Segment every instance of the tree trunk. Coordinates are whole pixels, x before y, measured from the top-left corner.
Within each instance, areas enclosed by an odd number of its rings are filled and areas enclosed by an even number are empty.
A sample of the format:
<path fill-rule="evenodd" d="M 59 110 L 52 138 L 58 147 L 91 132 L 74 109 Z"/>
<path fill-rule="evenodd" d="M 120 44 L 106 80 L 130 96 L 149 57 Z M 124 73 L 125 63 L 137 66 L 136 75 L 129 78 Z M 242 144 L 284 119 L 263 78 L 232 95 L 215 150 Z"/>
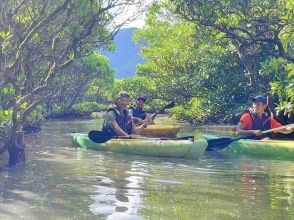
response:
<path fill-rule="evenodd" d="M 9 155 L 9 166 L 14 166 L 18 164 L 24 164 L 25 162 L 25 152 L 24 137 L 24 133 L 22 132 L 17 132 L 17 138 L 16 142 L 17 144 L 8 142 L 7 144 Z"/>

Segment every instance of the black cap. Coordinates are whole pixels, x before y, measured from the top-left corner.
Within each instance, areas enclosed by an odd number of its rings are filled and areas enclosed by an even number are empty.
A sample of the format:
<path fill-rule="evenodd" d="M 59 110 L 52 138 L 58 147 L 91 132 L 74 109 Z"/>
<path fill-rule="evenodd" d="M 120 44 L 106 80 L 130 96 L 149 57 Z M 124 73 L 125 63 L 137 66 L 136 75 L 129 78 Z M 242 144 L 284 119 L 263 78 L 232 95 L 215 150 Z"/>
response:
<path fill-rule="evenodd" d="M 265 106 L 267 104 L 267 100 L 264 96 L 260 95 L 254 97 L 250 97 L 250 100 L 253 102 L 260 102 L 264 104 Z"/>
<path fill-rule="evenodd" d="M 138 95 L 137 100 L 143 100 L 145 102 L 146 101 L 146 97 L 144 96 L 139 96 Z"/>

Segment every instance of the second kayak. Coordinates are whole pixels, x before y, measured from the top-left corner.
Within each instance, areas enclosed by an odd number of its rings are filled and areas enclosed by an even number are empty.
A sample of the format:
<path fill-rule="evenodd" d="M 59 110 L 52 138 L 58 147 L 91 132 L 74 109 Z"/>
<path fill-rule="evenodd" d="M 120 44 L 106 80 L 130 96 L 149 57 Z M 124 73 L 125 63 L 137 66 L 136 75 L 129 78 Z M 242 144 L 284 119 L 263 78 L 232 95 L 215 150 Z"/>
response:
<path fill-rule="evenodd" d="M 149 125 L 145 128 L 144 129 L 144 136 L 157 137 L 171 137 L 176 136 L 176 134 L 180 131 L 181 127 L 182 126 L 174 125 Z"/>
<path fill-rule="evenodd" d="M 265 139 L 261 140 L 247 139 L 240 139 L 231 143 L 226 147 L 222 149 L 217 146 L 217 144 L 213 144 L 213 146 L 208 146 L 205 151 L 219 151 L 223 153 L 236 154 L 249 154 L 258 156 L 277 157 L 289 158 L 294 160 L 294 140 L 279 140 Z M 205 134 L 204 137 L 207 141 L 217 139 L 221 137 L 215 135 Z"/>
<path fill-rule="evenodd" d="M 234 153 L 250 154 L 262 156 L 276 157 L 289 158 L 294 160 L 294 141 L 290 140 L 273 140 L 269 139 L 259 140 L 243 139 L 238 140 L 232 143 L 226 148 L 222 150 L 223 152 Z"/>

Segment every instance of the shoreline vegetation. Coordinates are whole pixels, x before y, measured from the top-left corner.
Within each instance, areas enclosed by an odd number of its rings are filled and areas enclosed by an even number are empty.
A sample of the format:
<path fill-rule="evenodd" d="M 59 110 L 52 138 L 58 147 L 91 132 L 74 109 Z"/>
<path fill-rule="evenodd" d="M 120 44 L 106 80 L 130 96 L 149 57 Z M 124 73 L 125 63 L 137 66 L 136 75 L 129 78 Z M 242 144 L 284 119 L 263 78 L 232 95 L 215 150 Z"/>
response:
<path fill-rule="evenodd" d="M 89 112 L 82 112 L 71 111 L 67 112 L 57 113 L 51 114 L 45 117 L 45 120 L 68 120 L 83 119 L 87 120 L 96 119 L 103 119 L 106 113 L 106 111 Z M 198 127 L 209 130 L 210 131 L 214 131 L 223 130 L 224 128 L 228 129 L 228 127 L 230 131 L 235 131 L 236 127 L 236 124 L 230 123 L 194 123 L 186 120 L 172 119 L 173 123 L 173 124 L 182 123 L 190 124 L 190 126 L 194 127 Z M 168 113 L 161 113 L 163 114 L 158 114 L 157 118 L 174 118 Z M 153 112 L 147 112 L 150 114 Z"/>
<path fill-rule="evenodd" d="M 201 123 L 194 123 L 188 120 L 182 119 L 175 119 L 170 113 L 166 112 L 167 113 L 161 113 L 156 117 L 160 120 L 154 121 L 158 124 L 164 123 L 165 124 L 169 123 L 174 125 L 177 124 L 186 124 L 196 129 L 200 129 L 202 132 L 215 134 L 227 136 L 235 136 L 238 120 L 238 116 L 234 117 L 236 118 L 230 122 L 215 122 L 218 120 L 207 120 L 207 122 Z M 70 111 L 71 112 L 56 113 L 45 117 L 45 120 L 73 120 L 77 119 L 84 120 L 103 119 L 107 111 L 82 112 Z M 282 138 L 280 139 L 289 138 L 294 138 L 294 134 L 284 135 L 276 135 L 276 138 Z M 31 132 L 37 132 L 41 129 L 42 123 L 37 124 L 38 129 L 33 128 Z M 147 113 L 152 114 L 152 111 Z M 31 133 L 30 131 L 26 133 Z"/>
<path fill-rule="evenodd" d="M 136 15 L 125 16 L 118 22 L 114 22 L 131 5 L 136 6 L 139 16 L 141 11 L 146 11 L 145 1 L 130 0 L 99 2 L 95 1 L 47 0 L 34 2 L 24 0 L 19 5 L 17 1 L 1 1 L 0 6 L 3 12 L 0 16 L 2 27 L 0 31 L 0 153 L 9 150 L 9 165 L 21 164 L 25 159 L 25 144 L 23 140 L 24 133 L 40 131 L 44 116 L 54 119 L 90 118 L 90 112 L 95 111 L 106 110 L 116 94 L 123 91 L 134 97 L 144 95 L 147 99 L 145 110 L 151 112 L 172 101 L 178 104 L 170 112 L 174 118 L 188 122 L 192 125 L 200 125 L 237 124 L 240 115 L 249 105 L 249 96 L 263 95 L 267 97 L 270 110 L 281 119 L 282 124 L 294 123 L 294 79 L 293 24 L 293 5 L 291 0 L 281 1 L 255 0 L 238 4 L 230 1 L 184 1 L 180 0 L 155 2 L 148 6 L 144 27 L 136 30 L 132 37 L 134 41 L 140 48 L 140 54 L 145 62 L 137 65 L 134 76 L 122 79 L 115 79 L 115 70 L 111 65 L 108 58 L 103 51 L 116 51 L 114 37 L 127 23 L 137 19 Z"/>
<path fill-rule="evenodd" d="M 47 116 L 42 120 L 34 122 L 34 123 L 27 125 L 24 129 L 25 134 L 33 133 L 41 131 L 42 125 L 48 121 L 57 121 L 80 120 L 88 120 L 103 119 L 107 111 L 87 112 L 68 111 L 68 112 L 55 113 Z M 236 124 L 227 124 L 222 123 L 216 124 L 209 123 L 197 124 L 184 120 L 179 120 L 175 119 L 167 113 L 161 113 L 163 114 L 158 114 L 157 119 L 158 119 L 156 123 L 159 124 L 163 123 L 164 124 L 174 124 L 172 125 L 181 124 L 185 124 L 193 128 L 201 130 L 202 132 L 209 133 L 221 134 L 226 135 L 230 135 L 234 136 L 236 129 Z"/>
<path fill-rule="evenodd" d="M 194 123 L 190 121 L 181 119 L 175 119 L 170 113 L 166 112 L 167 113 L 162 113 L 157 116 L 158 119 L 156 123 L 159 124 L 163 123 L 166 124 L 184 124 L 188 125 L 193 128 L 201 130 L 204 133 L 208 133 L 226 136 L 235 136 L 236 129 L 237 127 L 237 123 L 224 123 L 210 122 L 214 120 L 210 120 L 206 123 Z M 24 133 L 27 134 L 31 133 L 38 132 L 42 129 L 42 125 L 49 120 L 63 121 L 70 120 L 84 120 L 103 119 L 107 111 L 80 112 L 73 110 L 74 111 L 69 111 L 51 114 L 46 116 L 43 120 L 35 121 L 35 122 L 24 127 Z M 282 135 L 279 134 L 275 137 L 281 139 L 294 138 L 294 134 Z M 150 114 L 153 112 L 147 112 Z"/>

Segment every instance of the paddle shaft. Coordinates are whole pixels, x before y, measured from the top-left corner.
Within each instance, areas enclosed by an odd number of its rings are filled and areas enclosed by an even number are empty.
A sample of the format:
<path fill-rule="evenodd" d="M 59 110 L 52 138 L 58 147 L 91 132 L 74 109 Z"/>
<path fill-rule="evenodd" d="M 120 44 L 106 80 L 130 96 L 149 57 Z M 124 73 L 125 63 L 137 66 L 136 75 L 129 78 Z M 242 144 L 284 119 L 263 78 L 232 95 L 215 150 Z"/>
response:
<path fill-rule="evenodd" d="M 130 136 L 117 136 L 112 138 L 117 139 L 136 139 L 141 140 L 139 139 L 148 140 L 185 140 L 194 139 L 194 136 L 187 136 L 176 138 L 178 137 L 174 138 L 170 138 L 166 137 L 157 138 L 149 137 L 139 136 L 135 138 L 133 138 Z"/>
<path fill-rule="evenodd" d="M 262 130 L 262 134 L 264 134 L 272 132 L 281 130 L 286 128 L 290 128 L 294 127 L 294 124 L 290 124 L 285 126 L 280 127 L 267 130 L 263 131 Z M 234 139 L 236 141 L 242 139 L 249 139 L 255 137 L 255 134 L 251 134 L 251 135 L 241 137 Z"/>
<path fill-rule="evenodd" d="M 276 128 L 271 129 L 263 131 L 262 132 L 263 134 L 268 133 L 275 131 L 281 130 L 286 128 L 290 128 L 294 127 L 294 124 L 290 124 L 288 125 Z"/>
<path fill-rule="evenodd" d="M 174 102 L 172 102 L 168 104 L 161 109 L 151 115 L 151 119 L 154 120 L 158 113 L 166 109 L 168 109 L 174 107 Z"/>
<path fill-rule="evenodd" d="M 154 140 L 162 140 L 159 138 L 151 138 L 147 137 L 139 136 L 135 138 L 130 136 L 116 136 L 112 138 L 115 139 L 140 139 L 149 140 L 147 139 Z"/>

